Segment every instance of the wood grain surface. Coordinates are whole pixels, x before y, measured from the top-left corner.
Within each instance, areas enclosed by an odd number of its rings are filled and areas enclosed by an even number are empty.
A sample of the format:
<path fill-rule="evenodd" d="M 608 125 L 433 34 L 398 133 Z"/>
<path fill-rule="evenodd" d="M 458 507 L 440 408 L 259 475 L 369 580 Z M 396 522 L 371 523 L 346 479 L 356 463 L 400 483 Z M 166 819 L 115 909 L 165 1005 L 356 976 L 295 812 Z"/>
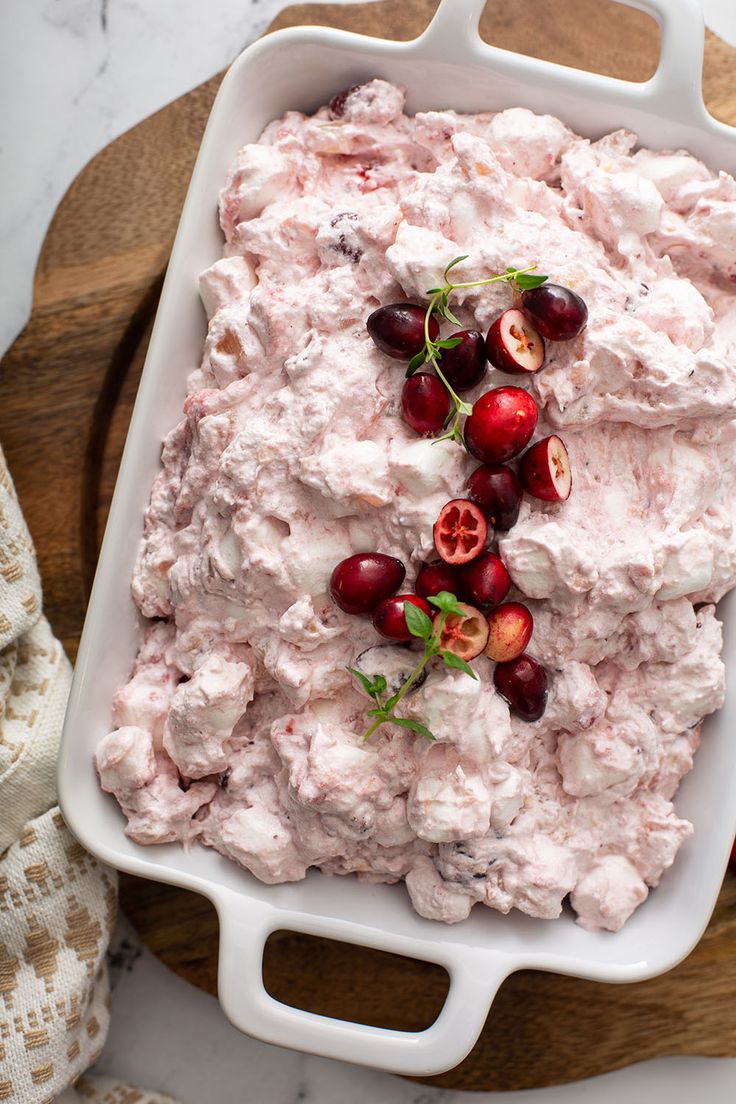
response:
<path fill-rule="evenodd" d="M 87 165 L 65 196 L 49 229 L 36 273 L 32 319 L 0 366 L 0 435 L 36 545 L 44 584 L 46 612 L 72 658 L 75 654 L 104 523 L 165 267 L 193 162 L 219 79 L 214 78 L 122 136 Z M 573 1080 L 662 1054 L 736 1055 L 736 878 L 727 877 L 713 920 L 696 951 L 673 972 L 652 981 L 618 988 L 529 971 L 514 975 L 502 986 L 478 1046 L 458 1068 L 431 1081 L 437 1085 L 488 1090 L 515 1089 Z M 447 977 L 438 968 L 335 943 L 280 932 L 269 943 L 263 972 L 271 992 L 285 1001 L 328 1014 L 411 1030 L 429 1024 L 443 1001 Z M 648 17 L 604 0 L 506 1 L 490 5 L 480 27 L 485 38 L 507 48 L 634 80 L 646 79 L 656 65 L 659 32 Z M 217 917 L 208 902 L 193 894 L 133 878 L 123 878 L 123 905 L 140 932 L 164 962 L 194 984 L 216 991 Z M 280 14 L 276 26 L 323 23 L 397 39 L 413 38 L 426 24 L 435 6 L 432 0 L 384 0 L 367 6 L 297 6 Z M 708 34 L 703 92 L 712 113 L 736 124 L 736 51 Z"/>

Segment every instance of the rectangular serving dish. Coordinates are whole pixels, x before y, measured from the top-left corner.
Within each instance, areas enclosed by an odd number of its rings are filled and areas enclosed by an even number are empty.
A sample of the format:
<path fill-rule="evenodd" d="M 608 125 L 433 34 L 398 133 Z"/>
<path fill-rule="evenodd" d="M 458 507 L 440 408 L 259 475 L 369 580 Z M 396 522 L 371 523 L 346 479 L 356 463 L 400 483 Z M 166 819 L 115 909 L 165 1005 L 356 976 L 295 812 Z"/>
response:
<path fill-rule="evenodd" d="M 310 873 L 304 882 L 268 887 L 209 848 L 195 847 L 188 855 L 178 844 L 143 848 L 124 836 L 124 819 L 115 801 L 100 790 L 92 763 L 94 747 L 110 727 L 112 692 L 128 677 L 139 639 L 139 621 L 128 589 L 151 485 L 159 466 L 161 440 L 180 418 L 187 374 L 199 364 L 207 324 L 197 291 L 197 275 L 222 255 L 222 240 L 215 216 L 218 193 L 237 148 L 256 139 L 265 125 L 291 108 L 311 112 L 341 88 L 378 76 L 408 87 L 408 111 L 448 108 L 472 112 L 519 106 L 558 115 L 579 133 L 594 137 L 624 126 L 654 149 L 685 147 L 715 168 L 736 172 L 736 130 L 714 120 L 704 109 L 701 92 L 703 21 L 698 0 L 628 0 L 629 4 L 655 16 L 662 30 L 661 58 L 656 74 L 644 84 L 631 84 L 513 54 L 485 44 L 476 31 L 485 0 L 442 0 L 432 23 L 418 39 L 398 44 L 324 28 L 307 27 L 277 32 L 254 44 L 236 60 L 221 85 L 202 143 L 178 229 L 127 440 L 82 637 L 61 747 L 58 780 L 60 803 L 68 824 L 87 849 L 118 869 L 201 892 L 216 905 L 220 922 L 219 996 L 226 1014 L 239 1029 L 269 1042 L 411 1075 L 435 1074 L 458 1064 L 473 1047 L 501 981 L 518 968 L 540 969 L 611 982 L 639 981 L 670 969 L 695 947 L 712 913 L 736 826 L 736 691 L 729 685 L 725 707 L 707 722 L 695 767 L 677 795 L 677 810 L 695 823 L 695 836 L 683 846 L 674 868 L 619 934 L 585 932 L 568 913 L 553 923 L 476 908 L 467 921 L 449 928 L 414 914 L 402 888 Z M 450 991 L 440 1016 L 427 1031 L 407 1033 L 326 1018 L 281 1004 L 268 995 L 262 981 L 262 949 L 267 936 L 278 928 L 306 932 L 437 962 L 451 974 Z M 728 597 L 719 610 L 725 621 L 725 659 L 731 682 L 736 681 L 736 623 Z"/>

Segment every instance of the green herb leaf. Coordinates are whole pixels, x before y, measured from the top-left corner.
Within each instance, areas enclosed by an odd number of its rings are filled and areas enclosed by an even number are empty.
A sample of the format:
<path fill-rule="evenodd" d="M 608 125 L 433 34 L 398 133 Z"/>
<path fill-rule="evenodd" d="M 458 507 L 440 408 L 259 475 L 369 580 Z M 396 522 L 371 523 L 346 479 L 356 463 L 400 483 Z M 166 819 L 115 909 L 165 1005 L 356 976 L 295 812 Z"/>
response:
<path fill-rule="evenodd" d="M 462 323 L 450 309 L 449 306 L 446 306 L 443 312 L 444 316 L 447 320 L 453 324 L 458 326 L 462 326 Z M 457 339 L 458 343 L 460 339 Z"/>
<path fill-rule="evenodd" d="M 523 273 L 514 278 L 514 282 L 522 291 L 531 290 L 541 285 L 548 280 L 548 276 L 544 275 L 538 275 L 530 273 Z"/>
<path fill-rule="evenodd" d="M 436 347 L 443 349 L 451 349 L 455 347 L 461 343 L 461 338 L 453 337 L 454 338 L 444 339 L 436 342 Z"/>
<path fill-rule="evenodd" d="M 425 363 L 427 355 L 426 345 L 419 353 L 412 357 L 407 366 L 405 377 L 409 378 Z"/>
<path fill-rule="evenodd" d="M 453 593 L 446 591 L 440 591 L 437 595 L 428 597 L 427 601 L 443 612 L 448 613 L 453 613 L 462 616 L 463 612 L 459 605 L 457 597 Z"/>
<path fill-rule="evenodd" d="M 470 255 L 460 255 L 452 260 L 446 267 L 444 271 L 445 278 L 450 270 L 468 257 Z"/>
<path fill-rule="evenodd" d="M 399 691 L 389 698 L 384 707 L 387 713 L 391 711 L 397 703 L 399 696 Z"/>
<path fill-rule="evenodd" d="M 404 604 L 404 613 L 407 626 L 412 636 L 426 640 L 428 640 L 432 634 L 432 621 L 426 613 L 410 602 L 406 601 Z"/>
<path fill-rule="evenodd" d="M 439 653 L 448 668 L 461 670 L 466 674 L 477 680 L 477 675 L 466 661 L 452 652 L 444 650 Z"/>
<path fill-rule="evenodd" d="M 380 674 L 375 676 L 373 684 L 373 692 L 376 694 L 383 694 L 387 688 L 387 683 L 386 678 Z"/>
<path fill-rule="evenodd" d="M 374 682 L 359 671 L 351 667 L 347 667 L 348 672 L 360 682 L 365 692 L 372 697 L 374 694 Z"/>
<path fill-rule="evenodd" d="M 375 709 L 367 710 L 367 715 L 373 717 L 379 717 L 386 721 L 388 715 L 385 709 L 377 708 Z"/>
<path fill-rule="evenodd" d="M 434 742 L 435 738 L 431 731 L 424 725 L 419 722 L 405 718 L 395 717 L 391 717 L 390 722 L 398 726 L 412 731 L 422 736 L 430 741 Z"/>
<path fill-rule="evenodd" d="M 444 290 L 440 287 L 436 287 L 427 289 L 426 294 L 432 296 L 430 295 L 438 294 Z"/>

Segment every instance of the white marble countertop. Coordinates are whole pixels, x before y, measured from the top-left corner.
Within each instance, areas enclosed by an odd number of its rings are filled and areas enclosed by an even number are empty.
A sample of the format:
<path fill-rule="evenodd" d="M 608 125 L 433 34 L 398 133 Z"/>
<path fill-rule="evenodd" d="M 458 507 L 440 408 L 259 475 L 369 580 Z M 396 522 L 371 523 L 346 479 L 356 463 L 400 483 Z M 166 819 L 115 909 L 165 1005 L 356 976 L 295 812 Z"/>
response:
<path fill-rule="evenodd" d="M 260 33 L 286 0 L 5 0 L 0 6 L 0 171 L 3 199 L 0 209 L 0 355 L 7 348 L 29 317 L 34 266 L 51 216 L 72 179 L 92 156 L 123 131 L 224 67 L 250 41 Z M 113 1004 L 113 1028 L 100 1064 L 101 1071 L 178 1095 L 186 1104 L 286 1104 L 310 1100 L 325 1104 L 439 1104 L 559 1104 L 581 1100 L 610 1104 L 644 1100 L 649 1104 L 689 1104 L 697 1098 L 712 1104 L 731 1104 L 736 1098 L 736 1060 L 664 1059 L 559 1089 L 509 1094 L 467 1094 L 430 1090 L 386 1075 L 273 1048 L 240 1035 L 227 1023 L 215 1000 L 195 990 L 166 970 L 146 951 L 122 954 Z M 712 29 L 736 46 L 736 0 L 705 0 L 706 17 Z"/>

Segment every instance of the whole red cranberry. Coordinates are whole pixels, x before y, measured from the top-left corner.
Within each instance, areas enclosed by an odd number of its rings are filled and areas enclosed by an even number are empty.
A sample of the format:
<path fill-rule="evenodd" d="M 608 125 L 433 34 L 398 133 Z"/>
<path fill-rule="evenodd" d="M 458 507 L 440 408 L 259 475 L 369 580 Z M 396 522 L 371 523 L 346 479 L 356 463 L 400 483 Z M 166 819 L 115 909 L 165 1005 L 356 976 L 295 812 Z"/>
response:
<path fill-rule="evenodd" d="M 371 337 L 379 349 L 387 355 L 396 359 L 409 360 L 421 351 L 425 343 L 425 322 L 426 308 L 420 305 L 409 303 L 397 303 L 383 306 L 374 311 L 367 320 L 366 326 Z M 435 317 L 430 317 L 428 325 L 430 340 L 435 341 L 439 334 L 439 326 Z"/>
<path fill-rule="evenodd" d="M 467 480 L 468 498 L 479 506 L 487 520 L 495 529 L 505 531 L 511 529 L 517 522 L 523 495 L 522 486 L 518 476 L 511 468 L 501 464 L 491 464 L 478 467 Z"/>
<path fill-rule="evenodd" d="M 371 612 L 386 598 L 396 591 L 403 581 L 406 573 L 404 564 L 396 558 L 377 552 L 367 552 L 353 555 L 340 562 L 333 571 L 330 583 L 330 592 L 333 599 L 340 608 L 350 614 L 363 614 Z"/>
<path fill-rule="evenodd" d="M 494 683 L 498 692 L 508 703 L 512 711 L 525 720 L 534 721 L 540 718 L 545 711 L 547 700 L 547 676 L 543 667 L 530 656 L 525 653 L 510 662 L 498 663 L 494 671 Z"/>
<path fill-rule="evenodd" d="M 459 579 L 457 570 L 449 564 L 441 562 L 423 566 L 418 573 L 415 585 L 416 593 L 425 599 L 431 596 L 435 596 L 444 590 L 457 596 L 459 589 Z"/>
<path fill-rule="evenodd" d="M 373 613 L 373 624 L 377 631 L 384 637 L 397 641 L 410 641 L 414 638 L 407 625 L 404 604 L 408 603 L 422 610 L 427 616 L 431 616 L 432 611 L 429 605 L 423 598 L 411 594 L 393 595 L 382 601 Z"/>
<path fill-rule="evenodd" d="M 433 436 L 441 432 L 451 411 L 451 399 L 445 386 L 437 376 L 426 372 L 418 372 L 406 380 L 403 386 L 401 400 L 403 420 L 420 436 Z"/>
<path fill-rule="evenodd" d="M 470 453 L 485 463 L 503 463 L 518 455 L 529 442 L 536 426 L 538 414 L 535 401 L 529 393 L 519 387 L 507 386 L 488 391 L 476 401 L 465 423 L 465 443 Z"/>
<path fill-rule="evenodd" d="M 511 577 L 499 556 L 492 552 L 486 552 L 458 569 L 462 597 L 477 608 L 486 611 L 501 603 L 508 594 L 511 584 Z"/>

